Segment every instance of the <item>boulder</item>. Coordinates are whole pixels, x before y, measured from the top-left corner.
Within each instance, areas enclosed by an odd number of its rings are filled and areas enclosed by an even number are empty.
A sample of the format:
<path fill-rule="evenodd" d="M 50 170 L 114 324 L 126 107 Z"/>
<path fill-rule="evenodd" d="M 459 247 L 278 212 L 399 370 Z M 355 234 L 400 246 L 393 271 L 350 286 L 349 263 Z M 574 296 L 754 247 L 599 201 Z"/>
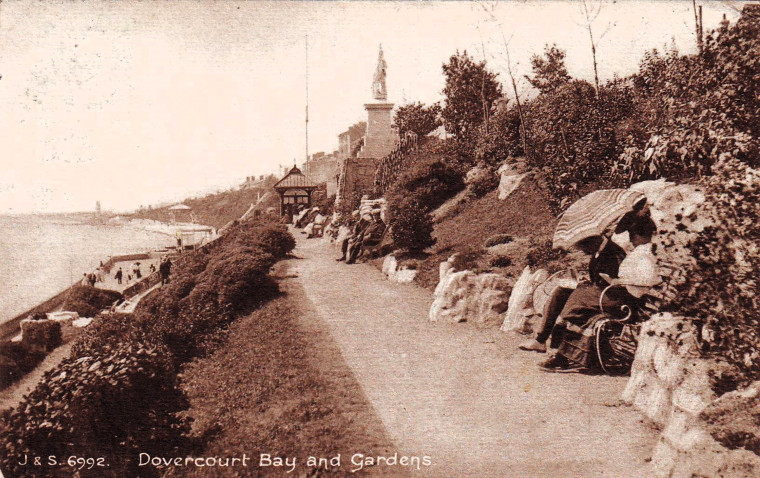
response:
<path fill-rule="evenodd" d="M 383 274 L 385 274 L 389 281 L 399 283 L 411 283 L 416 276 L 418 270 L 408 268 L 404 265 L 400 265 L 393 255 L 387 255 L 383 261 L 382 270 Z"/>
<path fill-rule="evenodd" d="M 525 170 L 524 163 L 518 163 L 504 164 L 497 170 L 500 180 L 498 188 L 498 200 L 506 200 L 517 188 L 528 174 Z"/>
<path fill-rule="evenodd" d="M 500 327 L 502 331 L 516 331 L 520 333 L 528 333 L 532 332 L 532 328 L 528 321 L 530 317 L 535 315 L 533 304 L 533 295 L 538 285 L 546 281 L 549 275 L 546 270 L 540 269 L 532 273 L 529 266 L 526 266 L 517 282 L 515 283 L 509 300 L 507 312 Z"/>
<path fill-rule="evenodd" d="M 434 293 L 434 300 L 429 313 L 429 319 L 433 322 L 450 322 L 454 323 L 468 321 L 485 326 L 498 325 L 501 321 L 501 315 L 506 309 L 509 296 L 510 284 L 506 278 L 497 274 L 476 274 L 470 270 L 460 271 L 454 270 L 448 261 L 441 264 L 440 271 L 441 279 Z"/>

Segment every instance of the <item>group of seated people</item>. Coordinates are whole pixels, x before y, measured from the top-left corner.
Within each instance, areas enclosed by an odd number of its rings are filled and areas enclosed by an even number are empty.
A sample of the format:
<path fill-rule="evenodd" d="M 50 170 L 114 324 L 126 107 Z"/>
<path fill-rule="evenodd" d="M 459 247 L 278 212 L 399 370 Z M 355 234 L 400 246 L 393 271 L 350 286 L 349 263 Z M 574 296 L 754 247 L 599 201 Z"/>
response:
<path fill-rule="evenodd" d="M 307 234 L 307 238 L 320 237 L 322 235 L 327 218 L 319 207 L 315 207 L 310 209 L 305 209 L 301 206 L 293 218 L 293 224 L 295 227 L 302 228 L 305 234 Z"/>
<path fill-rule="evenodd" d="M 341 250 L 342 256 L 336 259 L 338 261 L 344 261 L 348 264 L 355 263 L 362 255 L 380 244 L 383 238 L 386 229 L 386 225 L 382 219 L 379 210 L 374 210 L 367 214 L 362 215 L 352 228 L 350 233 L 341 241 Z"/>
<path fill-rule="evenodd" d="M 600 236 L 589 237 L 575 245 L 591 257 L 588 268 L 588 280 L 581 282 L 574 290 L 559 286 L 553 290 L 542 311 L 544 322 L 536 337 L 519 346 L 523 350 L 547 353 L 547 344 L 557 351 L 539 365 L 546 371 L 563 371 L 583 369 L 596 369 L 599 364 L 594 342 L 594 324 L 603 317 L 603 312 L 619 318 L 629 311 L 634 315 L 630 320 L 636 321 L 635 313 L 641 308 L 647 288 L 620 277 L 621 266 L 628 256 L 630 264 L 633 258 L 644 259 L 643 263 L 634 264 L 625 270 L 648 268 L 650 282 L 656 274 L 651 248 L 651 241 L 656 229 L 647 208 L 642 205 L 637 209 L 623 216 L 614 229 Z"/>

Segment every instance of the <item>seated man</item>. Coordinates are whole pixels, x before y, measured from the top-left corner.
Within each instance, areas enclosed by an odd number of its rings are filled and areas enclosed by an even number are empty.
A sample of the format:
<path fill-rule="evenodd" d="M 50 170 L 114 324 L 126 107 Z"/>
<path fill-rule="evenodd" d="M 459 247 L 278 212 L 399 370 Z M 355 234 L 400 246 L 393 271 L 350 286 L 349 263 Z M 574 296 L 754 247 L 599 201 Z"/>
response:
<path fill-rule="evenodd" d="M 349 245 L 358 237 L 369 224 L 369 222 L 365 216 L 363 216 L 356 222 L 352 228 L 350 233 L 345 237 L 341 243 L 341 249 L 342 257 L 335 259 L 338 261 L 342 261 L 347 259 L 347 254 L 349 249 Z M 355 215 L 359 213 L 355 211 Z"/>
<path fill-rule="evenodd" d="M 347 263 L 354 263 L 361 255 L 365 248 L 377 246 L 381 242 L 386 226 L 382 220 L 379 210 L 376 210 L 371 213 L 371 222 L 362 233 L 360 238 L 355 243 L 355 247 L 352 248 L 348 258 Z"/>
<path fill-rule="evenodd" d="M 589 281 L 580 284 L 575 290 L 559 289 L 549 301 L 545 310 L 545 324 L 534 341 L 521 345 L 522 350 L 546 351 L 546 340 L 551 336 L 551 347 L 560 347 L 556 355 L 542 364 L 543 368 L 550 370 L 570 368 L 573 364 L 588 367 L 593 365 L 593 358 L 589 352 L 585 331 L 591 326 L 589 320 L 600 313 L 599 300 L 603 291 L 609 284 L 610 278 L 617 278 L 620 265 L 626 255 L 626 251 L 611 240 L 611 233 L 601 237 L 595 237 L 582 241 L 576 246 L 585 252 L 593 255 L 589 265 Z M 633 246 L 649 243 L 656 228 L 647 212 L 638 211 L 625 216 L 620 222 L 617 228 L 618 234 L 627 231 Z M 639 304 L 639 299 L 633 296 L 624 288 L 609 290 L 604 296 L 603 305 L 606 311 L 619 310 L 623 304 L 635 309 Z"/>

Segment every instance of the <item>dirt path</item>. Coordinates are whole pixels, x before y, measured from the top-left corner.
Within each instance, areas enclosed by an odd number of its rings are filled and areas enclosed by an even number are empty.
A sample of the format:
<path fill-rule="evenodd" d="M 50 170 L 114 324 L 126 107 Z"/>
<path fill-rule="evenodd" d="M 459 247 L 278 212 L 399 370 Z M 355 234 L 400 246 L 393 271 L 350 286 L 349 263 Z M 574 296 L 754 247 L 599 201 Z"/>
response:
<path fill-rule="evenodd" d="M 648 462 L 656 436 L 635 411 L 619 405 L 618 399 L 627 379 L 566 374 L 549 374 L 539 371 L 535 364 L 545 356 L 517 351 L 516 345 L 522 338 L 490 329 L 479 329 L 471 324 L 434 324 L 426 321 L 431 295 L 426 289 L 389 283 L 378 270 L 368 265 L 347 265 L 335 262 L 333 246 L 319 240 L 305 240 L 298 231 L 297 259 L 288 261 L 289 270 L 304 289 L 313 309 L 319 314 L 401 454 L 432 457 L 433 465 L 416 476 L 529 477 L 648 477 Z"/>

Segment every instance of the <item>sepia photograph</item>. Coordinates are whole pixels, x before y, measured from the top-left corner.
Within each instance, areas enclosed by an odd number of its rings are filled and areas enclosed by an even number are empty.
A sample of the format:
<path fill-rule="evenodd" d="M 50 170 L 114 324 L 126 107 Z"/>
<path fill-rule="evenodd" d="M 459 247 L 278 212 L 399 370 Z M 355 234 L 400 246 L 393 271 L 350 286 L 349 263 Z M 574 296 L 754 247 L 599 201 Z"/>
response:
<path fill-rule="evenodd" d="M 264 1 L 260 0 L 0 0 L 0 478 L 402 477 L 439 478 L 747 478 L 760 477 L 760 2 L 725 0 Z"/>

